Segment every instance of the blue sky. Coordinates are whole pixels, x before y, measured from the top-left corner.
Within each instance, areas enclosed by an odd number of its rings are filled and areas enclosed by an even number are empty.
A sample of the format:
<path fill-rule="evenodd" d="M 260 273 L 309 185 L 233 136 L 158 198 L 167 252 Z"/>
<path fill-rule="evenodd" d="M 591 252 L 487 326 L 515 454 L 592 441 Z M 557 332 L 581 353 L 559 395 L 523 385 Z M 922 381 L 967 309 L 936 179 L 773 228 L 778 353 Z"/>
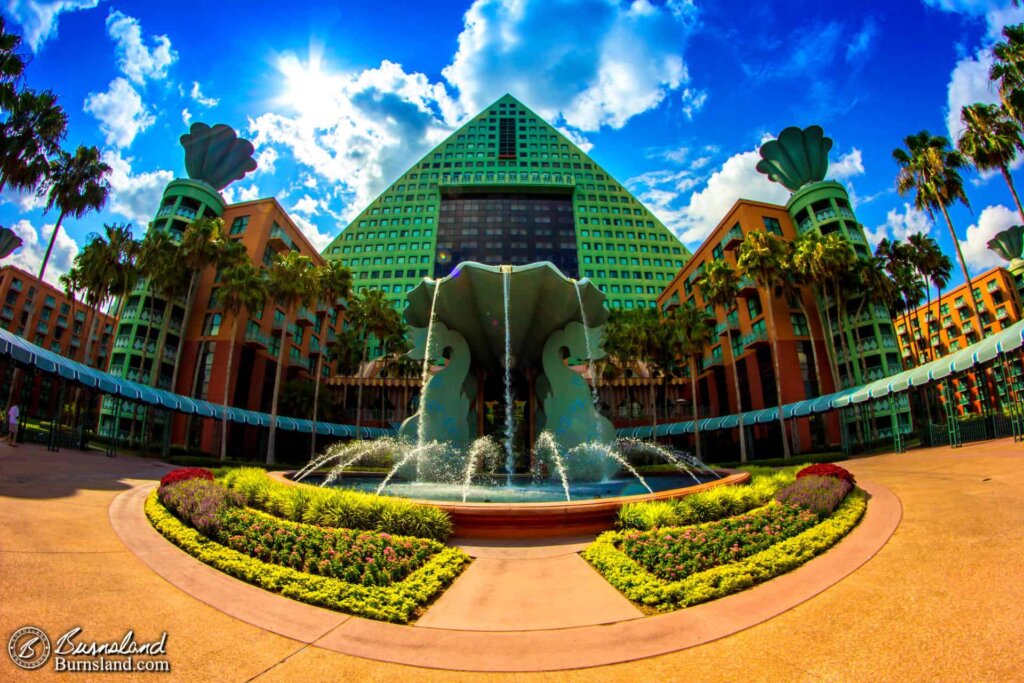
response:
<path fill-rule="evenodd" d="M 999 1 L 961 0 L 748 3 L 736 0 L 479 0 L 475 2 L 387 3 L 340 2 L 242 3 L 4 0 L 9 29 L 22 32 L 32 57 L 26 80 L 32 88 L 55 90 L 70 117 L 67 146 L 98 144 L 113 167 L 111 200 L 103 212 L 65 223 L 47 279 L 54 279 L 68 267 L 80 244 L 105 222 L 132 222 L 140 235 L 156 207 L 164 184 L 185 172 L 178 140 L 190 121 L 225 122 L 256 143 L 259 170 L 226 190 L 229 201 L 276 195 L 316 245 L 323 246 L 375 195 L 468 117 L 507 90 L 553 122 L 647 203 L 691 248 L 698 244 L 739 196 L 783 203 L 788 193 L 753 171 L 759 142 L 789 125 L 820 124 L 835 141 L 830 175 L 849 185 L 859 218 L 875 239 L 929 230 L 953 256 L 946 227 L 913 210 L 909 199 L 895 195 L 892 151 L 906 135 L 924 129 L 949 136 L 958 133 L 957 113 L 963 104 L 996 99 L 986 79 L 990 47 L 1004 24 L 1024 21 L 1024 12 Z M 984 247 L 991 234 L 1018 222 L 1003 179 L 967 173 L 971 210 L 959 206 L 951 213 L 974 273 L 1000 261 Z M 15 228 L 27 244 L 11 258 L 28 269 L 37 264 L 57 216 L 42 213 L 36 197 L 0 194 L 0 223 Z"/>

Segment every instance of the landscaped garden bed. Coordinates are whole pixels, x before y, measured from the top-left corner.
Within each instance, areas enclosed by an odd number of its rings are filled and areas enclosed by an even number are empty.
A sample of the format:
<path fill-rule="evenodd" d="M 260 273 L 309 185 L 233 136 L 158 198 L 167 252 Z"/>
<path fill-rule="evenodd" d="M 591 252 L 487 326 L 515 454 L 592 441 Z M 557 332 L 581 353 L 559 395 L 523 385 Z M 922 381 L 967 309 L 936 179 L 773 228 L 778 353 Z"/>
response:
<path fill-rule="evenodd" d="M 270 481 L 262 470 L 250 470 L 214 482 L 208 470 L 173 471 L 146 501 L 145 512 L 153 526 L 170 541 L 204 563 L 237 578 L 297 600 L 369 618 L 404 623 L 413 619 L 457 577 L 470 560 L 465 554 L 434 539 L 392 533 L 392 527 L 411 527 L 418 514 L 402 505 L 393 508 L 368 495 L 354 497 L 345 492 L 290 487 Z M 274 516 L 282 511 L 301 519 L 305 516 L 331 521 L 358 520 L 374 528 L 346 528 L 338 524 L 312 524 Z M 435 511 L 424 513 L 419 523 L 437 534 L 445 534 Z M 289 496 L 276 487 L 301 492 Z M 260 476 L 271 485 L 257 485 Z M 357 513 L 361 501 L 367 509 Z M 225 484 L 230 477 L 236 488 Z"/>
<path fill-rule="evenodd" d="M 664 503 L 641 503 L 623 511 L 619 523 L 626 529 L 606 533 L 584 551 L 582 556 L 631 601 L 653 611 L 668 611 L 704 602 L 743 590 L 788 572 L 828 549 L 853 529 L 864 514 L 868 497 L 854 486 L 852 475 L 841 467 L 819 468 L 799 473 L 793 468 L 773 475 L 762 471 L 748 486 L 729 487 L 687 497 L 666 508 Z"/>

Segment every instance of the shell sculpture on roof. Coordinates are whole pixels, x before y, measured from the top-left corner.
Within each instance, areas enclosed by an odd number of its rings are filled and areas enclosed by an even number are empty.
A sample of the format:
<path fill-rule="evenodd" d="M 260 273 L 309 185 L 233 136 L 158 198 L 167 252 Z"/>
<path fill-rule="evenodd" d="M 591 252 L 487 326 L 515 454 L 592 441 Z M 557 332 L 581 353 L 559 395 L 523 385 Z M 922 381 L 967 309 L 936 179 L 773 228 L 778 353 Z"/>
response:
<path fill-rule="evenodd" d="M 824 180 L 828 167 L 828 154 L 833 145 L 833 140 L 825 136 L 821 126 L 814 125 L 804 129 L 796 127 L 788 127 L 781 132 L 777 139 L 768 141 L 761 146 L 759 151 L 762 158 L 756 166 L 756 170 L 764 174 L 771 180 L 781 184 L 793 192 L 810 183 Z"/>
<path fill-rule="evenodd" d="M 257 163 L 252 157 L 255 148 L 250 141 L 239 138 L 232 128 L 224 124 L 217 124 L 212 127 L 204 123 L 196 122 L 190 126 L 190 132 L 181 136 L 180 141 L 185 151 L 186 170 L 191 179 L 204 181 L 219 191 L 257 168 Z"/>
<path fill-rule="evenodd" d="M 1011 262 L 1020 262 L 1024 248 L 1024 225 L 1015 225 L 996 234 L 987 244 L 988 248 L 1004 259 Z"/>
<path fill-rule="evenodd" d="M 9 228 L 4 227 L 0 227 L 0 258 L 4 258 L 11 254 L 16 249 L 22 245 L 23 240 Z"/>

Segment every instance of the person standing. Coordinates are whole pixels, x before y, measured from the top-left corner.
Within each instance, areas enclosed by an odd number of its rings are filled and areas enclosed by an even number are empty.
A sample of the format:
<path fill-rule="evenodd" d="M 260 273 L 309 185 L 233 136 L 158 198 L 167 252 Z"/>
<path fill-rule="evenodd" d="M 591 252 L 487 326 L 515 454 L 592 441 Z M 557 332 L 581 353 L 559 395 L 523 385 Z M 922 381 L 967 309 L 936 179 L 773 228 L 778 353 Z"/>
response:
<path fill-rule="evenodd" d="M 7 440 L 9 446 L 15 447 L 16 445 L 15 440 L 17 435 L 18 423 L 20 415 L 20 410 L 16 403 L 12 403 L 7 409 L 8 431 Z"/>

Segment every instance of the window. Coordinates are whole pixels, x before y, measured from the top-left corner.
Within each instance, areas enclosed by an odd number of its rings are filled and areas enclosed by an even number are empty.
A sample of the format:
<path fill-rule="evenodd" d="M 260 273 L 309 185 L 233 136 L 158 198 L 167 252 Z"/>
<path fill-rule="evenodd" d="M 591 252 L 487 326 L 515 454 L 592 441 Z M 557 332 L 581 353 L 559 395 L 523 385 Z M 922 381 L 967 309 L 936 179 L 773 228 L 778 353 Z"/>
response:
<path fill-rule="evenodd" d="M 221 313 L 214 313 L 212 314 L 207 314 L 204 319 L 203 335 L 208 336 L 215 336 L 219 334 L 222 317 Z"/>
<path fill-rule="evenodd" d="M 793 327 L 794 333 L 799 336 L 809 336 L 810 334 L 806 317 L 802 314 L 791 314 L 790 319 Z"/>
<path fill-rule="evenodd" d="M 761 304 L 759 295 L 755 295 L 747 298 L 748 314 L 750 320 L 753 320 L 762 314 L 763 310 Z"/>
<path fill-rule="evenodd" d="M 499 132 L 498 159 L 516 159 L 516 122 L 514 118 L 506 117 L 499 118 Z"/>
<path fill-rule="evenodd" d="M 763 222 L 766 230 L 769 232 L 779 236 L 783 235 L 782 229 L 779 221 L 774 218 L 765 216 L 767 217 L 763 217 Z"/>
<path fill-rule="evenodd" d="M 241 216 L 235 218 L 232 223 L 230 229 L 230 235 L 239 235 L 244 233 L 247 227 L 249 219 L 249 216 Z"/>

